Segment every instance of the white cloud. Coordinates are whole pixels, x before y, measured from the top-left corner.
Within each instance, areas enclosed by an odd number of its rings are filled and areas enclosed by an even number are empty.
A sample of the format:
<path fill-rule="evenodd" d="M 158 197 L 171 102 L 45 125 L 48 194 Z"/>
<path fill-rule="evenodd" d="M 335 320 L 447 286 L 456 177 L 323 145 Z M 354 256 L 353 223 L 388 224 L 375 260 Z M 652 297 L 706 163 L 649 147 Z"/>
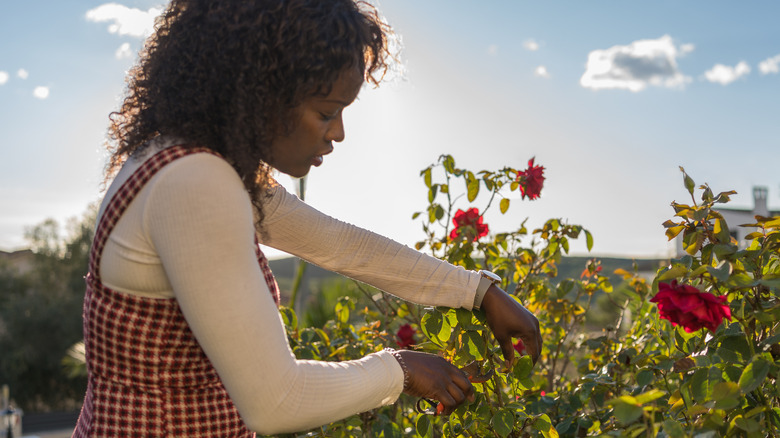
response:
<path fill-rule="evenodd" d="M 498 53 L 498 46 L 494 44 L 488 47 L 487 52 L 490 56 L 496 56 Z"/>
<path fill-rule="evenodd" d="M 680 56 L 683 56 L 695 50 L 695 45 L 691 43 L 686 43 L 679 46 L 680 54 Z"/>
<path fill-rule="evenodd" d="M 116 59 L 122 59 L 131 58 L 133 55 L 132 51 L 130 47 L 130 43 L 125 42 L 116 50 L 115 55 Z"/>
<path fill-rule="evenodd" d="M 776 74 L 780 72 L 780 54 L 773 57 L 768 58 L 759 64 L 759 69 L 761 73 L 765 75 L 768 74 Z"/>
<path fill-rule="evenodd" d="M 745 61 L 741 61 L 735 67 L 728 66 L 721 64 L 717 64 L 711 69 L 705 72 L 704 75 L 709 82 L 718 83 L 722 85 L 727 85 L 750 73 L 751 69 Z"/>
<path fill-rule="evenodd" d="M 523 47 L 527 50 L 532 51 L 536 51 L 540 48 L 539 43 L 532 39 L 528 39 L 530 40 L 526 40 L 523 44 Z"/>
<path fill-rule="evenodd" d="M 17 76 L 22 79 L 26 79 L 29 77 L 29 73 L 24 69 L 19 69 L 17 72 Z"/>
<path fill-rule="evenodd" d="M 623 46 L 617 45 L 607 49 L 589 52 L 586 70 L 580 80 L 581 86 L 594 89 L 625 89 L 635 92 L 641 91 L 649 85 L 670 88 L 681 88 L 692 79 L 679 71 L 677 64 L 677 58 L 691 52 L 695 47 L 691 44 L 683 44 L 678 49 L 669 35 L 665 35 L 657 39 L 638 40 Z"/>
<path fill-rule="evenodd" d="M 115 3 L 106 3 L 86 12 L 86 19 L 95 22 L 109 22 L 108 32 L 122 36 L 127 35 L 139 38 L 145 38 L 153 32 L 155 18 L 161 13 L 161 9 L 157 8 L 151 8 L 147 11 L 129 7 Z"/>
<path fill-rule="evenodd" d="M 551 76 L 550 75 L 546 67 L 546 66 L 541 65 L 537 67 L 536 68 L 534 72 L 535 76 L 544 78 L 548 78 Z"/>
<path fill-rule="evenodd" d="M 6 83 L 9 80 L 9 76 L 10 77 L 8 73 L 4 71 L 0 71 L 0 85 L 2 85 Z"/>
<path fill-rule="evenodd" d="M 39 86 L 35 88 L 33 92 L 33 96 L 39 99 L 43 100 L 48 98 L 49 96 L 50 91 L 48 87 L 43 86 Z"/>

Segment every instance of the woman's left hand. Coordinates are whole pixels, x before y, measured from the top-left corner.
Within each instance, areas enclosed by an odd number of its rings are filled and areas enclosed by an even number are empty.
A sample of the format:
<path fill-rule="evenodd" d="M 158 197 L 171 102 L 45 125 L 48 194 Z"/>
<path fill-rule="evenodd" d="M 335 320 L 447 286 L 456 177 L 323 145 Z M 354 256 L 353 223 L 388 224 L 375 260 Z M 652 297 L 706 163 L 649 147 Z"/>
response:
<path fill-rule="evenodd" d="M 539 322 L 535 316 L 511 296 L 495 285 L 491 285 L 482 302 L 481 308 L 486 314 L 487 322 L 500 346 L 506 361 L 506 368 L 510 369 L 514 361 L 515 352 L 512 339 L 517 338 L 522 340 L 528 353 L 535 364 L 538 359 L 543 345 L 540 330 Z"/>

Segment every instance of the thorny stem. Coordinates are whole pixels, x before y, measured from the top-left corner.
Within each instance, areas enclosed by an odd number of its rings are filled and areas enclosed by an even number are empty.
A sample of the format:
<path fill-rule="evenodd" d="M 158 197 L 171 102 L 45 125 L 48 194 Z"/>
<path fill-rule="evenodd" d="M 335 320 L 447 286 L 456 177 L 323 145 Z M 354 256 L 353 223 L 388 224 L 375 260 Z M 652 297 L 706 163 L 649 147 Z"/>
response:
<path fill-rule="evenodd" d="M 447 219 L 445 223 L 444 238 L 446 239 L 449 234 L 449 226 L 451 222 L 451 214 L 454 203 L 451 196 L 451 180 L 449 172 L 445 168 L 445 176 L 447 188 L 446 194 L 448 206 L 447 211 Z M 450 245 L 447 243 L 444 249 L 444 254 L 447 253 Z"/>
<path fill-rule="evenodd" d="M 689 428 L 693 427 L 692 426 L 690 420 L 685 413 L 690 407 L 688 405 L 685 399 L 681 394 L 680 396 L 685 406 L 685 411 L 681 412 L 686 423 Z M 664 383 L 668 393 L 671 395 L 673 393 L 672 389 L 665 372 L 661 372 L 661 375 L 664 381 Z"/>
<path fill-rule="evenodd" d="M 382 308 L 368 291 L 358 282 L 353 280 L 356 286 L 360 292 L 364 294 L 369 300 L 382 314 L 386 316 L 390 316 L 386 310 Z M 390 308 L 392 312 L 392 316 L 396 314 L 395 310 L 387 303 Z"/>
<path fill-rule="evenodd" d="M 491 196 L 486 206 L 484 207 L 482 215 L 489 209 L 497 193 L 497 187 L 498 186 L 494 185 L 494 188 L 491 193 Z"/>
<path fill-rule="evenodd" d="M 760 388 L 753 391 L 753 394 L 757 395 L 760 400 L 762 405 L 766 406 L 770 406 Z M 770 409 L 768 411 L 768 416 L 767 420 L 771 423 L 773 423 L 772 419 L 775 419 L 775 415 L 774 410 Z M 769 431 L 773 437 L 777 436 L 775 433 L 774 428 L 769 428 Z"/>

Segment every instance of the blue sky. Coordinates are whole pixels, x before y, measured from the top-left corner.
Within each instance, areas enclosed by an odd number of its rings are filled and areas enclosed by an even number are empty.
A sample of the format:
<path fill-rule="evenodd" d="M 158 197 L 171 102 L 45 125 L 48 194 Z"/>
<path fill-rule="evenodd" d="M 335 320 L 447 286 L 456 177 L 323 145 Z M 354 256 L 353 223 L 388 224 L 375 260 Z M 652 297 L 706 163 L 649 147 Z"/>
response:
<path fill-rule="evenodd" d="M 714 191 L 737 190 L 733 207 L 752 207 L 752 186 L 769 186 L 769 208 L 780 209 L 780 124 L 777 119 L 780 96 L 780 2 L 672 1 L 640 2 L 407 0 L 383 0 L 378 7 L 401 38 L 404 73 L 377 89 L 366 88 L 345 114 L 347 139 L 310 174 L 307 201 L 329 214 L 410 244 L 423 237 L 420 224 L 411 220 L 412 213 L 426 207 L 426 194 L 418 172 L 445 152 L 453 155 L 459 165 L 474 170 L 524 166 L 531 157 L 546 168 L 547 181 L 539 201 L 515 201 L 507 216 L 488 211 L 486 221 L 494 232 L 514 229 L 527 217 L 532 226 L 556 216 L 592 230 L 595 254 L 643 257 L 668 255 L 672 248 L 663 235 L 662 222 L 671 217 L 670 201 L 688 201 L 678 167 L 683 165 L 697 183 L 708 182 Z M 24 247 L 24 229 L 51 216 L 61 222 L 81 214 L 89 203 L 99 199 L 105 153 L 102 147 L 108 113 L 117 108 L 124 85 L 124 74 L 132 64 L 151 19 L 162 3 L 144 0 L 127 0 L 120 2 L 30 0 L 4 3 L 0 11 L 0 249 L 9 250 Z M 584 253 L 583 245 L 573 245 L 573 252 Z"/>

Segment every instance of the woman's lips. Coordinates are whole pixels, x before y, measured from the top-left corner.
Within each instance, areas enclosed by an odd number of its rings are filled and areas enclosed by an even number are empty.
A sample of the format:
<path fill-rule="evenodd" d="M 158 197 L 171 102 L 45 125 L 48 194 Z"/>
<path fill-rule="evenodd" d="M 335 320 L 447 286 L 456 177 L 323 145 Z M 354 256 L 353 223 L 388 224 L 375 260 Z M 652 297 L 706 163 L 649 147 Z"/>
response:
<path fill-rule="evenodd" d="M 331 154 L 329 153 L 333 152 L 333 147 L 331 146 L 330 148 L 325 151 L 321 154 L 313 157 L 311 163 L 313 166 L 318 167 L 323 164 L 324 159 L 324 155 Z"/>

